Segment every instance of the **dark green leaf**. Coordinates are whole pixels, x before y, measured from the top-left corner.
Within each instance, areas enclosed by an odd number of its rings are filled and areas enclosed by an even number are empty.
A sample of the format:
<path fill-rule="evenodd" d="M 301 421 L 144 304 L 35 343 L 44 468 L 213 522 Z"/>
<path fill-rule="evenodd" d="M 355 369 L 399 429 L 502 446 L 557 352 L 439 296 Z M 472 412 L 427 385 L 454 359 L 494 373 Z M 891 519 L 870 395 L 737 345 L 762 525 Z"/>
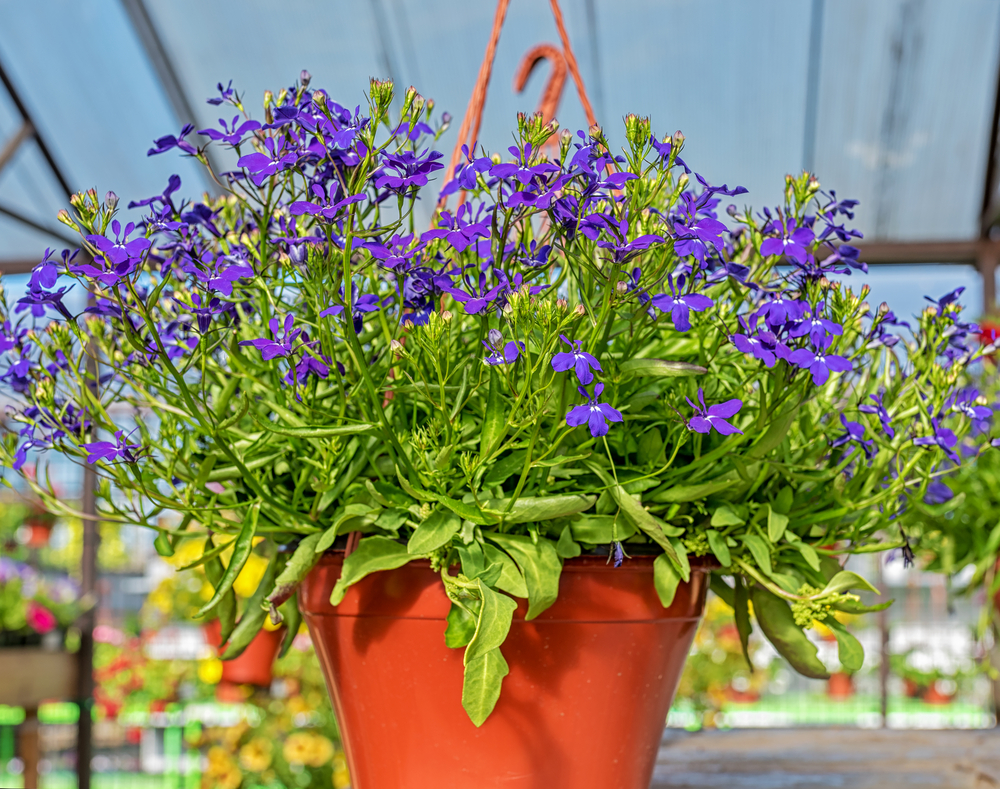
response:
<path fill-rule="evenodd" d="M 489 386 L 487 402 L 482 427 L 480 443 L 480 457 L 483 462 L 488 461 L 503 439 L 507 429 L 506 410 L 504 406 L 502 394 L 503 382 L 496 370 L 491 368 L 489 372 Z"/>
<path fill-rule="evenodd" d="M 212 598 L 196 612 L 195 617 L 200 618 L 213 609 L 221 601 L 223 597 L 232 587 L 233 583 L 243 568 L 253 549 L 253 539 L 255 535 L 260 513 L 261 501 L 257 500 L 250 506 L 234 544 L 233 552 L 228 567 L 216 587 Z"/>
<path fill-rule="evenodd" d="M 735 608 L 734 597 L 734 589 L 728 585 L 720 574 L 714 572 L 710 574 L 710 587 L 711 591 L 721 598 L 731 608 Z"/>
<path fill-rule="evenodd" d="M 528 598 L 528 590 L 523 576 L 512 558 L 495 546 L 485 543 L 482 547 L 488 564 L 500 564 L 502 568 L 500 576 L 494 586 L 499 589 L 520 598 Z"/>
<path fill-rule="evenodd" d="M 790 513 L 793 502 L 793 490 L 789 487 L 785 485 L 778 493 L 775 499 L 771 505 L 772 509 L 777 512 L 786 515 Z"/>
<path fill-rule="evenodd" d="M 760 587 L 755 586 L 751 591 L 754 612 L 764 634 L 780 654 L 785 657 L 795 670 L 808 677 L 820 679 L 829 679 L 829 673 L 818 657 L 818 649 L 808 638 L 802 629 L 795 624 L 794 617 L 790 607 L 785 601 Z"/>
<path fill-rule="evenodd" d="M 484 479 L 484 483 L 489 486 L 499 485 L 512 475 L 521 471 L 528 453 L 524 450 L 514 452 L 506 457 L 499 459 L 489 468 Z"/>
<path fill-rule="evenodd" d="M 448 648 L 460 648 L 469 644 L 475 633 L 477 619 L 467 609 L 453 602 L 446 620 L 445 643 Z"/>
<path fill-rule="evenodd" d="M 293 593 L 292 597 L 285 601 L 279 608 L 281 619 L 284 622 L 286 629 L 279 655 L 279 659 L 287 654 L 293 643 L 301 625 L 302 621 L 302 615 L 298 605 L 297 595 Z"/>
<path fill-rule="evenodd" d="M 703 499 L 727 489 L 738 481 L 738 476 L 734 474 L 732 479 L 723 479 L 708 483 L 693 485 L 685 485 L 673 486 L 661 492 L 655 494 L 651 499 L 656 503 L 683 503 Z"/>
<path fill-rule="evenodd" d="M 711 520 L 712 527 L 725 527 L 743 524 L 745 520 L 730 504 L 722 504 L 714 510 Z"/>
<path fill-rule="evenodd" d="M 216 608 L 215 612 L 219 622 L 221 631 L 220 638 L 220 644 L 224 644 L 231 634 L 236 623 L 237 603 L 235 592 L 230 587 Z M 207 580 L 215 587 L 219 585 L 225 572 L 225 569 L 219 557 L 215 555 L 204 563 Z"/>
<path fill-rule="evenodd" d="M 267 598 L 268 603 L 273 606 L 280 606 L 291 597 L 301 582 L 318 561 L 320 557 L 316 550 L 317 545 L 322 537 L 322 533 L 317 532 L 308 536 L 301 540 L 276 581 L 274 590 Z"/>
<path fill-rule="evenodd" d="M 279 553 L 276 557 L 272 558 L 256 590 L 247 601 L 243 613 L 230 638 L 227 648 L 221 656 L 223 660 L 234 659 L 242 653 L 260 630 L 267 615 L 267 610 L 262 606 L 266 599 L 273 590 L 275 578 L 286 567 L 287 556 Z"/>
<path fill-rule="evenodd" d="M 538 497 L 522 497 L 516 500 L 510 511 L 503 517 L 507 524 L 531 523 L 565 517 L 585 511 L 592 507 L 598 497 L 579 494 L 570 495 Z M 498 512 L 505 512 L 509 500 L 492 499 L 489 503 L 491 509 Z"/>
<path fill-rule="evenodd" d="M 748 592 L 744 580 L 741 575 L 735 575 L 734 580 L 733 606 L 734 614 L 734 619 L 740 639 L 743 654 L 750 671 L 753 672 L 753 666 L 748 649 L 749 638 L 752 631 L 749 613 L 749 601 Z"/>
<path fill-rule="evenodd" d="M 636 533 L 636 529 L 630 520 L 626 518 L 618 518 L 615 525 L 616 517 L 611 515 L 584 515 L 570 524 L 572 536 L 576 541 L 591 544 L 610 544 L 616 537 L 620 541 L 627 540 Z"/>

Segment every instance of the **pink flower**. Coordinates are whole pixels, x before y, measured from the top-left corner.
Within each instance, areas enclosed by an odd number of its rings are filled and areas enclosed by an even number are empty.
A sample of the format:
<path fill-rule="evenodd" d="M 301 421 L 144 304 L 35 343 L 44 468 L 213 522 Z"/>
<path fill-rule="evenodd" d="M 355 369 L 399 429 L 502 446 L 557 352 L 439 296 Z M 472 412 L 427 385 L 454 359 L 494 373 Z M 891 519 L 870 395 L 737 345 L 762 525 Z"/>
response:
<path fill-rule="evenodd" d="M 50 632 L 57 626 L 57 621 L 55 615 L 47 608 L 33 601 L 29 601 L 27 605 L 26 619 L 29 626 L 38 633 L 43 634 Z"/>

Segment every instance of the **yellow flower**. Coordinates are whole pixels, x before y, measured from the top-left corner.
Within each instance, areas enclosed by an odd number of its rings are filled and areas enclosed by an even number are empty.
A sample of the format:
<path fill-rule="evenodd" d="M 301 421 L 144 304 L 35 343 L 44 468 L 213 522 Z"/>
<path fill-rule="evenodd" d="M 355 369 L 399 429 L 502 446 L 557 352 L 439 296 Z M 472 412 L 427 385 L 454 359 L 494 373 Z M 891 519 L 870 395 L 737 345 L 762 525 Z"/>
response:
<path fill-rule="evenodd" d="M 350 777 L 345 756 L 341 751 L 334 756 L 332 782 L 335 789 L 350 789 Z"/>
<path fill-rule="evenodd" d="M 197 673 L 200 680 L 206 684 L 212 685 L 216 684 L 221 680 L 223 669 L 222 661 L 216 658 L 210 658 L 205 660 L 199 661 Z"/>
<path fill-rule="evenodd" d="M 200 536 L 183 540 L 176 546 L 174 554 L 169 557 L 164 557 L 164 561 L 176 568 L 187 566 L 202 556 L 204 551 L 206 536 Z"/>
<path fill-rule="evenodd" d="M 228 772 L 236 766 L 227 750 L 217 745 L 210 748 L 207 755 L 208 763 L 206 773 L 215 776 Z"/>
<path fill-rule="evenodd" d="M 226 771 L 215 776 L 215 783 L 212 785 L 213 789 L 237 789 L 241 786 L 243 777 L 241 772 L 237 766 L 234 765 Z"/>
<path fill-rule="evenodd" d="M 286 761 L 292 764 L 302 764 L 314 767 L 320 767 L 329 762 L 334 756 L 334 746 L 328 738 L 318 734 L 306 732 L 295 732 L 286 739 L 283 748 L 283 755 Z"/>
<path fill-rule="evenodd" d="M 268 566 L 268 560 L 255 554 L 251 554 L 243 568 L 233 584 L 233 588 L 237 595 L 243 598 L 251 597 L 259 585 Z"/>
<path fill-rule="evenodd" d="M 272 747 L 270 741 L 262 737 L 255 737 L 240 749 L 239 756 L 240 765 L 246 770 L 257 773 L 263 772 L 270 766 L 272 759 Z"/>

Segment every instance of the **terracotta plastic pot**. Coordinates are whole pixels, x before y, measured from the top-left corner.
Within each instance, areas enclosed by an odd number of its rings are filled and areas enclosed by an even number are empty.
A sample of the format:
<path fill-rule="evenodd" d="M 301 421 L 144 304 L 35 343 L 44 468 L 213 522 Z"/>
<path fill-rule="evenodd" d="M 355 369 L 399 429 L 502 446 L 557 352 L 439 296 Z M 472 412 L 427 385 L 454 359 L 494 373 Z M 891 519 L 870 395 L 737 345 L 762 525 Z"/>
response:
<path fill-rule="evenodd" d="M 520 789 L 647 789 L 668 711 L 702 612 L 708 583 L 703 567 L 694 569 L 691 582 L 680 585 L 670 609 L 662 608 L 653 585 L 653 557 L 632 557 L 616 570 L 602 557 L 580 557 L 565 562 L 558 601 L 532 622 L 523 620 L 527 605 L 521 600 L 502 651 L 510 668 L 498 704 L 483 726 L 476 729 L 462 708 L 463 650 L 446 648 L 443 639 L 449 605 L 439 577 L 425 561 L 370 575 L 351 588 L 338 608 L 329 604 L 330 591 L 340 574 L 343 554 L 326 555 L 304 582 L 299 600 L 327 681 L 343 737 L 354 789 L 439 789 L 446 786 L 513 787 Z"/>
<path fill-rule="evenodd" d="M 827 686 L 827 694 L 829 698 L 836 700 L 845 700 L 851 698 L 855 693 L 852 676 L 844 672 L 833 672 L 830 677 Z"/>
<path fill-rule="evenodd" d="M 254 638 L 240 656 L 230 660 L 222 661 L 223 668 L 220 683 L 227 683 L 239 685 L 245 684 L 265 687 L 270 686 L 273 678 L 272 666 L 280 648 L 284 633 L 284 628 L 272 631 L 262 629 Z M 217 619 L 203 626 L 208 643 L 216 648 L 220 648 L 220 625 Z"/>
<path fill-rule="evenodd" d="M 922 699 L 925 703 L 936 705 L 948 705 L 954 700 L 956 693 L 944 693 L 939 687 L 938 681 L 935 681 L 923 692 Z"/>

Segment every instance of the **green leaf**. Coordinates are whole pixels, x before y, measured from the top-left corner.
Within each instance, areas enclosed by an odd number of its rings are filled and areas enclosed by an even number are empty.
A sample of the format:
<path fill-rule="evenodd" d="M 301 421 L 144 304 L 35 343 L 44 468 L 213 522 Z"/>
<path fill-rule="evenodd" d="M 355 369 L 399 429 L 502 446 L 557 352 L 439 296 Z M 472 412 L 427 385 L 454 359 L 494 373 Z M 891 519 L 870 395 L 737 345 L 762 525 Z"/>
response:
<path fill-rule="evenodd" d="M 761 537 L 755 534 L 745 534 L 742 538 L 744 543 L 751 553 L 756 563 L 760 569 L 764 571 L 766 575 L 771 575 L 772 571 L 770 552 L 767 542 Z"/>
<path fill-rule="evenodd" d="M 483 544 L 483 549 L 487 562 L 491 564 L 499 564 L 502 568 L 500 576 L 494 586 L 499 589 L 520 598 L 528 598 L 528 590 L 524 577 L 511 557 L 493 545 Z"/>
<path fill-rule="evenodd" d="M 573 558 L 581 554 L 581 548 L 579 544 L 573 540 L 571 529 L 569 525 L 563 528 L 556 546 L 557 553 L 562 559 Z"/>
<path fill-rule="evenodd" d="M 230 636 L 236 623 L 237 603 L 235 592 L 230 587 L 216 608 L 216 615 L 220 623 L 220 644 L 224 644 Z M 218 586 L 225 572 L 221 559 L 217 555 L 210 558 L 204 565 L 206 577 L 213 587 Z"/>
<path fill-rule="evenodd" d="M 773 420 L 767 430 L 760 439 L 747 453 L 747 457 L 751 459 L 763 458 L 782 443 L 788 432 L 794 420 L 799 406 L 795 406 Z"/>
<path fill-rule="evenodd" d="M 714 572 L 710 574 L 710 590 L 724 601 L 731 608 L 735 608 L 734 597 L 734 589 L 728 585 L 720 574 Z"/>
<path fill-rule="evenodd" d="M 502 441 L 507 429 L 507 420 L 502 395 L 503 382 L 496 370 L 490 367 L 489 376 L 489 389 L 482 427 L 480 443 L 480 457 L 483 462 L 488 461 L 492 454 L 499 446 Z"/>
<path fill-rule="evenodd" d="M 684 571 L 684 566 L 686 559 L 682 562 L 674 545 L 656 519 L 640 504 L 630 495 L 625 492 L 618 484 L 609 488 L 609 492 L 622 511 L 631 522 L 656 542 L 662 549 L 684 579 L 689 580 Z"/>
<path fill-rule="evenodd" d="M 858 614 L 878 612 L 886 609 L 893 604 L 894 600 L 890 600 L 880 603 L 872 605 L 865 605 L 859 602 L 851 600 L 841 600 L 843 601 L 831 604 L 832 609 L 851 614 Z"/>
<path fill-rule="evenodd" d="M 267 611 L 263 606 L 265 599 L 272 592 L 276 575 L 287 566 L 287 555 L 279 554 L 270 561 L 256 590 L 247 601 L 241 618 L 233 631 L 226 649 L 221 658 L 225 660 L 233 659 L 242 654 L 261 628 L 267 615 Z"/>
<path fill-rule="evenodd" d="M 638 442 L 637 462 L 640 466 L 650 464 L 658 461 L 664 450 L 664 443 L 659 428 L 653 427 L 645 432 L 640 438 Z"/>
<path fill-rule="evenodd" d="M 841 666 L 846 672 L 855 673 L 861 669 L 864 661 L 864 651 L 862 646 L 855 636 L 847 631 L 841 623 L 832 617 L 828 617 L 824 623 L 830 628 L 837 640 L 838 646 L 838 656 Z"/>
<path fill-rule="evenodd" d="M 413 498 L 422 502 L 436 502 L 440 498 L 437 494 L 414 487 L 397 465 L 396 468 L 397 478 L 404 491 Z"/>
<path fill-rule="evenodd" d="M 491 466 L 484 477 L 484 483 L 490 487 L 501 484 L 508 478 L 515 473 L 520 472 L 523 467 L 527 454 L 526 450 L 523 450 L 514 452 L 506 457 L 500 459 Z"/>
<path fill-rule="evenodd" d="M 464 656 L 465 673 L 463 683 L 462 704 L 475 726 L 481 726 L 493 710 L 499 697 L 502 680 L 510 671 L 499 649 L 508 635 L 516 605 L 514 600 L 489 588 L 479 579 L 477 585 L 481 601 L 473 637 L 466 648 Z"/>
<path fill-rule="evenodd" d="M 789 519 L 787 514 L 783 514 L 776 511 L 771 505 L 768 512 L 768 522 L 767 526 L 768 536 L 772 543 L 777 543 L 783 535 L 788 524 Z"/>
<path fill-rule="evenodd" d="M 379 429 L 376 424 L 364 423 L 335 426 L 318 426 L 286 427 L 277 425 L 250 412 L 251 417 L 258 425 L 268 431 L 283 436 L 297 438 L 329 438 L 348 435 L 355 435 Z"/>
<path fill-rule="evenodd" d="M 455 499 L 444 496 L 439 496 L 438 501 L 450 510 L 464 519 L 472 522 L 478 525 L 489 525 L 497 523 L 498 519 L 485 514 L 473 503 L 468 503 Z"/>
<path fill-rule="evenodd" d="M 293 594 L 292 597 L 287 600 L 280 606 L 279 611 L 280 620 L 284 622 L 286 630 L 278 656 L 280 658 L 286 656 L 299 632 L 302 621 L 302 615 L 298 605 L 297 594 Z"/>
<path fill-rule="evenodd" d="M 703 499 L 725 490 L 735 484 L 738 480 L 738 476 L 734 475 L 733 479 L 725 479 L 703 484 L 674 486 L 653 496 L 652 501 L 659 503 L 683 503 Z"/>
<path fill-rule="evenodd" d="M 713 553 L 719 561 L 725 568 L 731 565 L 731 557 L 729 549 L 722 535 L 714 529 L 710 529 L 706 531 L 709 545 Z"/>
<path fill-rule="evenodd" d="M 473 724 L 478 727 L 482 725 L 494 709 L 499 697 L 503 678 L 509 673 L 509 667 L 500 650 L 495 649 L 474 659 L 465 666 L 463 680 L 462 705 Z"/>
<path fill-rule="evenodd" d="M 460 648 L 469 644 L 475 633 L 477 619 L 464 607 L 452 602 L 451 607 L 446 619 L 447 623 L 445 634 L 445 645 L 450 648 Z"/>
<path fill-rule="evenodd" d="M 836 574 L 827 584 L 819 594 L 825 595 L 847 591 L 851 589 L 862 589 L 874 592 L 879 593 L 876 587 L 859 575 L 853 572 L 847 571 L 841 571 Z"/>
<path fill-rule="evenodd" d="M 598 497 L 579 494 L 560 496 L 534 497 L 521 497 L 515 501 L 510 511 L 503 517 L 507 524 L 531 523 L 570 516 L 591 509 Z M 504 513 L 508 504 L 508 499 L 492 499 L 489 503 L 490 509 Z"/>
<path fill-rule="evenodd" d="M 821 565 L 819 555 L 812 546 L 806 543 L 793 534 L 787 532 L 786 537 L 787 541 L 797 549 L 809 565 L 813 570 L 820 571 Z"/>
<path fill-rule="evenodd" d="M 234 582 L 243 568 L 253 549 L 253 539 L 255 535 L 260 513 L 261 501 L 257 500 L 250 506 L 234 544 L 233 552 L 228 567 L 216 587 L 212 598 L 196 612 L 195 617 L 201 618 L 219 604 L 225 594 L 231 589 Z"/>
<path fill-rule="evenodd" d="M 784 486 L 778 493 L 771 505 L 772 509 L 779 513 L 786 515 L 790 513 L 793 502 L 793 492 L 790 486 Z"/>
<path fill-rule="evenodd" d="M 411 515 L 406 509 L 390 508 L 382 511 L 378 516 L 374 524 L 380 528 L 387 531 L 396 532 Z"/>
<path fill-rule="evenodd" d="M 330 603 L 335 606 L 342 601 L 349 587 L 373 572 L 395 569 L 404 565 L 416 557 L 407 552 L 407 546 L 387 537 L 373 536 L 361 539 L 356 550 L 345 558 L 340 578 L 335 585 L 330 598 Z"/>
<path fill-rule="evenodd" d="M 301 540 L 276 581 L 274 591 L 268 596 L 267 601 L 271 606 L 280 606 L 293 595 L 301 582 L 320 559 L 320 553 L 316 552 L 316 547 L 323 534 L 318 532 L 307 536 Z"/>
<path fill-rule="evenodd" d="M 154 540 L 154 548 L 159 556 L 164 557 L 169 557 L 174 555 L 174 547 L 171 541 L 170 536 L 167 532 L 159 532 Z"/>
<path fill-rule="evenodd" d="M 485 535 L 511 555 L 523 574 L 528 594 L 529 607 L 525 619 L 532 620 L 554 603 L 557 598 L 562 564 L 554 543 L 543 537 L 539 537 L 536 544 L 529 536 L 495 533 Z"/>
<path fill-rule="evenodd" d="M 818 657 L 818 649 L 808 638 L 802 629 L 795 624 L 794 617 L 790 607 L 786 602 L 761 587 L 755 586 L 751 591 L 754 612 L 764 634 L 780 654 L 785 657 L 795 670 L 808 677 L 820 679 L 829 679 L 829 673 Z"/>
<path fill-rule="evenodd" d="M 446 510 L 436 510 L 429 517 L 419 524 L 408 542 L 407 549 L 410 554 L 425 555 L 434 551 L 448 543 L 452 538 L 460 530 L 462 519 L 453 512 Z"/>
<path fill-rule="evenodd" d="M 707 368 L 684 362 L 659 359 L 642 358 L 644 359 L 632 359 L 618 363 L 619 370 L 622 374 L 644 377 L 652 376 L 657 377 L 671 377 L 692 376 L 707 373 Z"/>
<path fill-rule="evenodd" d="M 673 563 L 666 554 L 659 554 L 654 561 L 654 586 L 664 608 L 669 608 L 673 601 L 681 579 Z"/>
<path fill-rule="evenodd" d="M 596 545 L 601 544 L 608 544 L 613 541 L 616 532 L 619 541 L 627 540 L 636 533 L 636 528 L 628 518 L 619 518 L 616 526 L 616 516 L 608 515 L 584 515 L 570 524 L 573 539 L 580 542 Z"/>
<path fill-rule="evenodd" d="M 724 527 L 744 524 L 745 519 L 736 512 L 730 504 L 721 504 L 713 513 L 711 520 L 711 526 L 716 527 Z"/>
<path fill-rule="evenodd" d="M 743 654 L 749 670 L 753 673 L 753 666 L 748 649 L 749 638 L 752 631 L 749 613 L 749 601 L 748 592 L 741 575 L 735 575 L 734 580 L 733 606 L 734 618 L 741 644 Z"/>

